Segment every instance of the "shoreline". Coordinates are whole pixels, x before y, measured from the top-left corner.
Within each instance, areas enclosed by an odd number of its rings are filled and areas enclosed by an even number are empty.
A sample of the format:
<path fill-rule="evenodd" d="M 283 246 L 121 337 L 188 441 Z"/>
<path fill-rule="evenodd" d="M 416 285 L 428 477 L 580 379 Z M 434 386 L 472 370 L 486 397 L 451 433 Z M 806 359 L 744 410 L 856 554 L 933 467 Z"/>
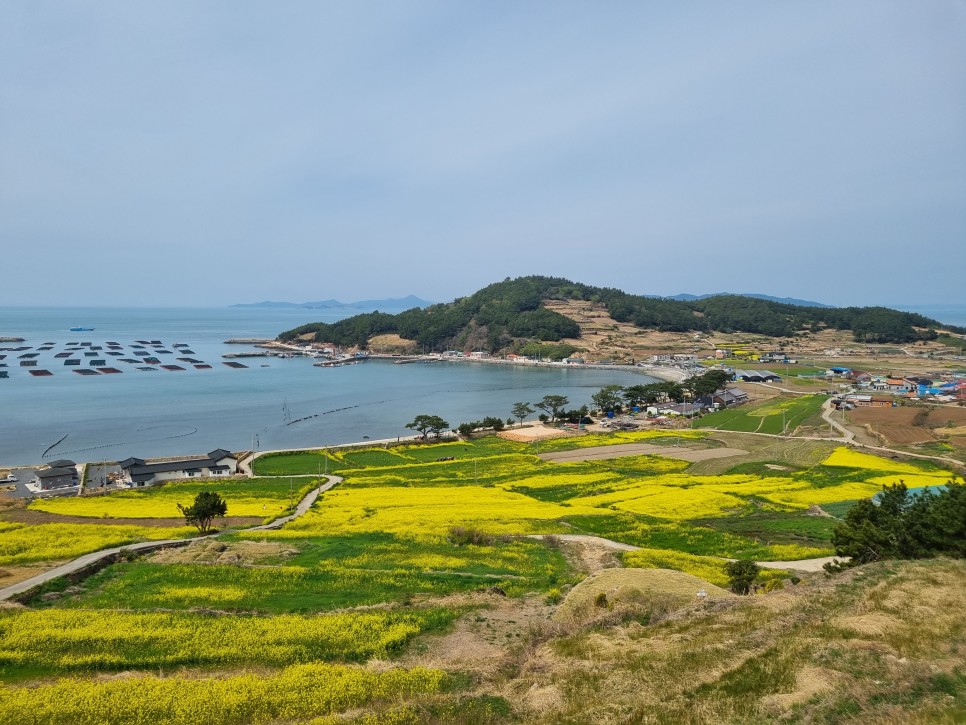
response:
<path fill-rule="evenodd" d="M 366 355 L 366 359 L 398 361 L 403 360 L 409 363 L 435 362 L 474 363 L 508 365 L 523 367 L 543 367 L 557 369 L 572 369 L 620 370 L 626 372 L 635 372 L 657 378 L 667 382 L 681 382 L 689 377 L 688 373 L 681 368 L 647 364 L 624 365 L 620 364 L 602 364 L 590 362 L 577 364 L 569 364 L 561 362 L 531 360 L 519 361 L 496 357 L 486 358 L 456 357 L 445 357 L 439 354 L 395 354 L 373 353 Z M 307 354 L 306 348 L 296 345 L 275 340 L 255 345 L 264 349 L 277 350 Z"/>

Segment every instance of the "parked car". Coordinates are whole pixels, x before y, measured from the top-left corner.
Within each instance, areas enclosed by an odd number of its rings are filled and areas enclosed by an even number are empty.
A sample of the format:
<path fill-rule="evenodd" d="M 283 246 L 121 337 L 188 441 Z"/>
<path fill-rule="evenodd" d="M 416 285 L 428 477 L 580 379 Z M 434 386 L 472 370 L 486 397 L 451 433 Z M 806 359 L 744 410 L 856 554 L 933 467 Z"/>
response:
<path fill-rule="evenodd" d="M 4 478 L 0 479 L 0 483 L 13 483 L 18 481 L 18 478 L 14 476 L 11 474 L 12 475 L 8 475 Z"/>

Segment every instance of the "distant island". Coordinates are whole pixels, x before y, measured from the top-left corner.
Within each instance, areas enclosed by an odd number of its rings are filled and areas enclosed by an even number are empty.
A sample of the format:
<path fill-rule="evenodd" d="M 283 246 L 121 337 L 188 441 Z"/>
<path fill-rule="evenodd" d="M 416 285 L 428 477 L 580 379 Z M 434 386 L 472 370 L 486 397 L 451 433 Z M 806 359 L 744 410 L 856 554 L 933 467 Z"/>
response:
<path fill-rule="evenodd" d="M 675 295 L 661 298 L 670 300 L 681 301 L 699 301 L 714 297 L 725 296 L 735 296 L 746 297 L 791 305 L 806 307 L 812 307 L 831 308 L 835 306 L 819 302 L 787 297 L 780 297 L 756 293 L 743 293 L 719 292 L 700 295 L 685 293 Z"/>
<path fill-rule="evenodd" d="M 275 301 L 264 301 L 256 303 L 242 303 L 229 305 L 229 307 L 285 308 L 318 309 L 346 309 L 379 310 L 383 309 L 406 310 L 416 308 L 424 308 L 430 306 L 432 302 L 419 298 L 413 295 L 407 297 L 370 300 L 363 300 L 352 302 L 344 302 L 334 299 L 319 301 L 298 303 Z"/>

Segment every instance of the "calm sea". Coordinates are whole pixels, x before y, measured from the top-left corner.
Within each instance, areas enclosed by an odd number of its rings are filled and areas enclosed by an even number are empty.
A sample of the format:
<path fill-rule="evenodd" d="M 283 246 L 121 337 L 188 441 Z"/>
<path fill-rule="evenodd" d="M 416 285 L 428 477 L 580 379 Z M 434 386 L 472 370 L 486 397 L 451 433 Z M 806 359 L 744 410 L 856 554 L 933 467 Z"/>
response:
<path fill-rule="evenodd" d="M 944 323 L 966 327 L 966 304 L 952 303 L 939 305 L 895 305 L 894 308 L 897 309 L 921 314 Z"/>
<path fill-rule="evenodd" d="M 631 371 L 541 368 L 462 363 L 394 364 L 376 361 L 334 369 L 314 368 L 310 359 L 243 358 L 246 369 L 231 369 L 221 364 L 224 353 L 256 350 L 249 346 L 223 344 L 228 338 L 275 337 L 279 332 L 311 321 L 333 321 L 358 311 L 240 308 L 201 309 L 1 308 L 0 336 L 25 337 L 25 343 L 0 343 L 0 347 L 31 347 L 23 351 L 0 350 L 9 379 L 0 379 L 0 465 L 33 464 L 59 457 L 88 461 L 201 453 L 220 447 L 232 450 L 248 449 L 255 441 L 258 450 L 310 447 L 412 434 L 404 425 L 420 413 L 440 415 L 453 425 L 491 415 L 507 418 L 514 401 L 536 401 L 548 394 L 565 394 L 575 406 L 590 402 L 590 396 L 605 384 L 634 384 L 650 379 Z M 157 354 L 162 363 L 185 366 L 185 371 L 144 371 L 105 354 L 98 356 L 123 373 L 80 376 L 54 355 L 84 341 L 105 349 L 108 341 L 123 345 L 122 357 L 131 358 L 137 340 L 160 341 L 171 354 Z M 175 343 L 188 344 L 192 357 L 213 365 L 211 370 L 198 370 L 180 360 Z M 37 353 L 37 367 L 55 373 L 49 377 L 31 377 L 18 356 Z M 92 332 L 68 333 L 68 327 L 94 327 Z M 50 350 L 36 351 L 45 343 L 53 343 Z M 75 353 L 86 368 L 90 359 Z"/>

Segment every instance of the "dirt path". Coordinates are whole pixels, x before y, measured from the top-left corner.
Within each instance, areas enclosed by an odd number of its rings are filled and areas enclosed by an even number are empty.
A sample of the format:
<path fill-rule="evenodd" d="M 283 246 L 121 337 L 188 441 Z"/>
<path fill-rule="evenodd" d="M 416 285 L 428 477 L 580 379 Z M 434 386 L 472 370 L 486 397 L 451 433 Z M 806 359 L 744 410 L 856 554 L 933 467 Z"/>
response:
<path fill-rule="evenodd" d="M 153 541 L 132 544 L 101 550 L 87 554 L 37 575 L 0 589 L 0 601 L 6 600 L 35 588 L 49 581 L 81 571 L 104 560 L 124 552 L 141 552 L 176 546 L 185 546 L 197 541 L 216 538 L 226 532 L 220 532 L 209 536 L 184 539 Z M 298 504 L 295 513 L 278 519 L 268 524 L 249 528 L 244 531 L 256 531 L 276 529 L 306 513 L 320 494 L 330 489 L 343 479 L 338 476 L 329 476 L 328 482 L 308 493 Z"/>
<path fill-rule="evenodd" d="M 631 443 L 606 446 L 597 446 L 567 451 L 552 452 L 538 455 L 541 460 L 552 462 L 578 462 L 596 460 L 603 460 L 636 455 L 656 455 L 693 462 L 717 458 L 745 455 L 749 452 L 741 449 L 723 448 L 692 448 L 673 446 L 659 446 L 641 443 Z M 673 432 L 667 434 L 672 437 Z"/>
<path fill-rule="evenodd" d="M 847 561 L 849 557 L 822 557 L 810 559 L 787 561 L 760 561 L 755 563 L 764 568 L 803 571 L 810 572 L 821 571 L 825 563 L 835 560 Z M 618 551 L 638 551 L 641 547 L 590 535 L 569 534 L 553 535 L 561 541 L 595 545 Z M 545 535 L 531 535 L 527 537 L 541 540 L 545 538 Z M 733 561 L 729 559 L 722 560 Z"/>

